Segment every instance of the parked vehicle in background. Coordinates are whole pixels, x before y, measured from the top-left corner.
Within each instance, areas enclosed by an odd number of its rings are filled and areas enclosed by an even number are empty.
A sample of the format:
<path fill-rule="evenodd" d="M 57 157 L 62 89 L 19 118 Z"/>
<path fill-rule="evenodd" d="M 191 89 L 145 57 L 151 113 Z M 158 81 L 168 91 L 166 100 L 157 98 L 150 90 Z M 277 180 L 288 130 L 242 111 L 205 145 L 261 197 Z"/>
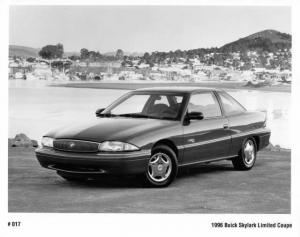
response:
<path fill-rule="evenodd" d="M 223 90 L 194 87 L 168 88 L 161 87 L 135 90 L 126 94 L 104 109 L 96 110 L 96 120 L 92 123 L 79 126 L 73 126 L 50 132 L 42 138 L 42 146 L 36 150 L 36 156 L 41 165 L 46 168 L 56 170 L 59 175 L 68 180 L 85 180 L 105 174 L 136 174 L 143 178 L 147 184 L 157 187 L 164 187 L 170 184 L 176 176 L 179 168 L 192 165 L 222 160 L 230 160 L 236 170 L 250 170 L 255 164 L 257 152 L 269 144 L 270 131 L 266 126 L 266 114 L 259 112 L 249 112 L 233 98 Z"/>

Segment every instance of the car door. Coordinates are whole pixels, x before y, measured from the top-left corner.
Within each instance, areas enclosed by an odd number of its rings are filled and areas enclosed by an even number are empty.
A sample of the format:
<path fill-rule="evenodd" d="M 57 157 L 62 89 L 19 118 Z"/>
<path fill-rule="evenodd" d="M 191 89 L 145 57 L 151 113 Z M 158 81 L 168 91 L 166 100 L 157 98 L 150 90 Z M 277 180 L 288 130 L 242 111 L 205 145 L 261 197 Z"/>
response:
<path fill-rule="evenodd" d="M 208 92 L 198 92 L 191 95 L 187 107 L 187 112 L 202 112 L 204 117 L 202 120 L 192 120 L 187 124 L 183 126 L 184 130 L 184 163 L 193 163 L 221 158 L 228 156 L 231 141 L 230 132 L 228 129 L 228 119 L 222 115 L 222 111 L 220 105 L 214 92 L 206 91 Z"/>
<path fill-rule="evenodd" d="M 248 137 L 250 132 L 262 127 L 264 121 L 257 122 L 257 114 L 247 112 L 245 108 L 239 103 L 235 99 L 225 92 L 217 92 L 220 101 L 222 105 L 225 116 L 227 117 L 231 135 L 232 139 L 229 155 L 233 156 L 237 155 L 242 146 L 244 139 Z"/>

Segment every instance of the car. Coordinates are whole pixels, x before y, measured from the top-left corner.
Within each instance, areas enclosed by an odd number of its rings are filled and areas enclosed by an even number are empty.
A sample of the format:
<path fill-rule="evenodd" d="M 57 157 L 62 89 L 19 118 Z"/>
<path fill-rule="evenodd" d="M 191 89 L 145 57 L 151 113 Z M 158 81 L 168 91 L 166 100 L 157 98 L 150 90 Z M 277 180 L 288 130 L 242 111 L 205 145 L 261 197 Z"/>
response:
<path fill-rule="evenodd" d="M 70 181 L 76 181 L 96 178 L 104 174 L 119 175 L 135 175 L 142 178 L 146 184 L 155 187 L 166 187 L 174 180 L 179 169 L 183 167 L 223 160 L 230 160 L 236 170 L 250 170 L 255 164 L 257 152 L 268 145 L 271 132 L 266 126 L 267 120 L 266 112 L 249 112 L 230 95 L 221 89 L 192 87 L 158 87 L 156 88 L 147 88 L 130 91 L 107 107 L 97 110 L 95 119 L 88 124 L 70 126 L 49 132 L 43 137 L 41 142 L 42 146 L 36 150 L 36 155 L 41 166 L 49 169 L 56 170 L 58 175 Z"/>

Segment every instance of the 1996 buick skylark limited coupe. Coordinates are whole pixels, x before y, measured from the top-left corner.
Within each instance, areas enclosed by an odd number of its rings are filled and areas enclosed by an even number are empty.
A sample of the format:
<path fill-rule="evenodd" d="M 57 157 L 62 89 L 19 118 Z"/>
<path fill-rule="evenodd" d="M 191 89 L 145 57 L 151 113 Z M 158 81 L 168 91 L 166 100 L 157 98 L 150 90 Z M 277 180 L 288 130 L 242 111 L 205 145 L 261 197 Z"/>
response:
<path fill-rule="evenodd" d="M 103 174 L 135 174 L 144 179 L 149 186 L 162 187 L 169 185 L 174 179 L 180 167 L 222 160 L 231 160 L 235 170 L 249 170 L 255 165 L 257 152 L 269 144 L 270 130 L 266 128 L 266 114 L 262 112 L 249 112 L 233 98 L 223 90 L 193 87 L 167 88 L 157 88 L 139 89 L 126 94 L 104 109 L 100 109 L 96 111 L 97 118 L 92 123 L 79 126 L 73 126 L 50 132 L 42 138 L 42 146 L 36 150 L 36 155 L 39 162 L 45 168 L 56 170 L 59 175 L 68 180 L 81 180 L 94 178 Z"/>

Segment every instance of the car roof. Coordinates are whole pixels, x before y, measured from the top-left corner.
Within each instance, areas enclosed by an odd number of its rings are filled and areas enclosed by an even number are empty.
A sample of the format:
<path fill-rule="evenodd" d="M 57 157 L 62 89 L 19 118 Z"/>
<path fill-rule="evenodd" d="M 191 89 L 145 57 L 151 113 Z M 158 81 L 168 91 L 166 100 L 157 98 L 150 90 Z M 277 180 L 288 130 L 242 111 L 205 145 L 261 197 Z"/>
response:
<path fill-rule="evenodd" d="M 159 87 L 141 88 L 134 91 L 149 92 L 174 92 L 189 93 L 198 92 L 217 91 L 223 91 L 220 89 L 206 87 L 188 86 L 169 86 L 167 87 Z"/>

